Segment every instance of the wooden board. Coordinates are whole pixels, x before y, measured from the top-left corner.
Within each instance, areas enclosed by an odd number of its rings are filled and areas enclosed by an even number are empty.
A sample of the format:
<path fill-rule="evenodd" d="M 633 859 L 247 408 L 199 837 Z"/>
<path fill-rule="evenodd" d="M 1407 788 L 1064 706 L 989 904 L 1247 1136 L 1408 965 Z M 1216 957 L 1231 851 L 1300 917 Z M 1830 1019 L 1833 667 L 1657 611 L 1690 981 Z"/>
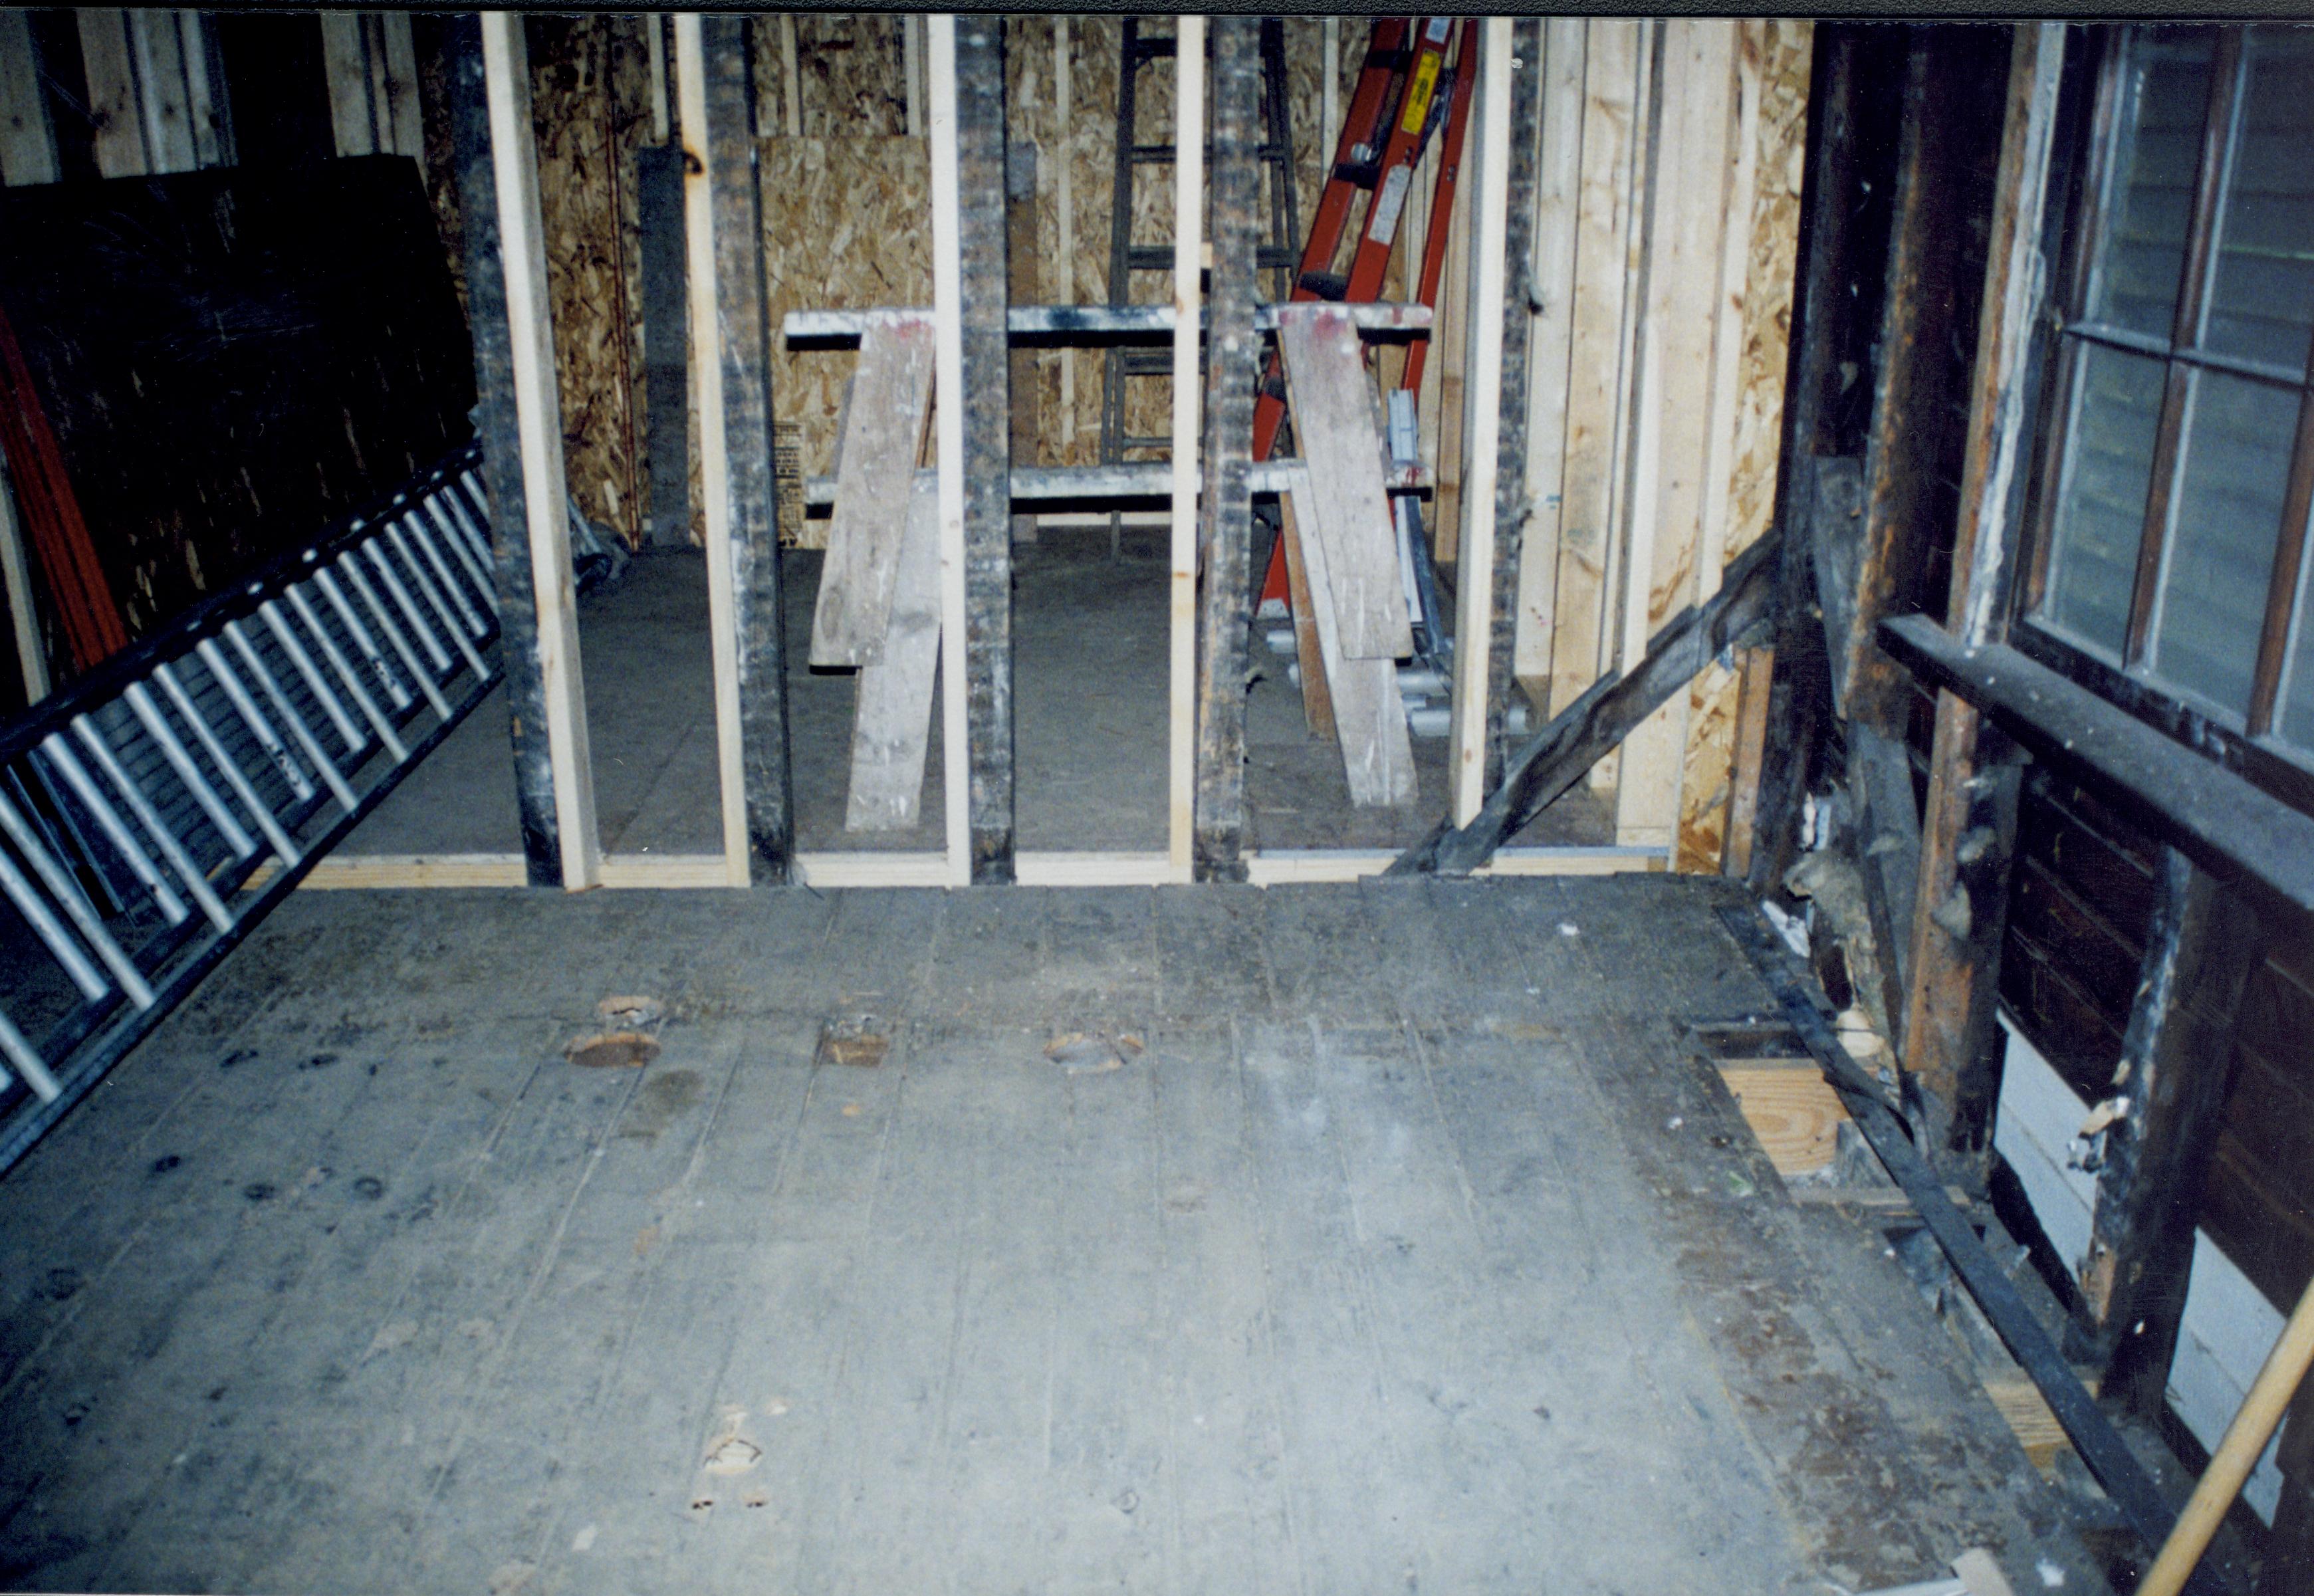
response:
<path fill-rule="evenodd" d="M 2031 1463 L 2044 1473 L 2053 1468 L 2057 1453 L 2071 1444 L 2047 1403 L 2029 1379 L 2019 1371 L 2010 1376 L 1984 1380 L 1983 1389 L 2009 1426 Z"/>
<path fill-rule="evenodd" d="M 1299 447 L 1307 464 L 1311 491 L 1303 499 L 1302 519 L 1311 548 L 1320 548 L 1336 611 L 1336 644 L 1346 658 L 1393 660 L 1411 654 L 1412 641 L 1400 576 L 1394 528 L 1384 483 L 1385 461 L 1372 385 L 1365 370 L 1359 334 L 1347 313 L 1329 305 L 1281 307 L 1277 329 Z"/>
<path fill-rule="evenodd" d="M 1340 645 L 1340 611 L 1332 579 L 1332 551 L 1313 537 L 1303 543 L 1303 566 L 1309 582 L 1337 731 L 1353 804 L 1362 807 L 1412 805 L 1418 793 L 1404 706 L 1398 691 L 1394 660 L 1346 657 Z M 1311 515 L 1311 471 L 1305 466 L 1296 471 L 1289 495 L 1297 506 L 1296 521 L 1306 520 Z"/>
<path fill-rule="evenodd" d="M 910 830 L 917 824 L 929 737 L 930 717 L 941 634 L 940 606 L 939 505 L 936 476 L 917 481 L 908 501 L 904 534 L 896 556 L 896 572 L 888 622 L 874 659 L 859 671 L 852 763 L 845 826 L 847 831 Z"/>
<path fill-rule="evenodd" d="M 1199 442 L 1204 423 L 1197 319 L 1202 309 L 1198 256 L 1205 213 L 1205 150 L 1201 140 L 1180 150 L 1174 168 L 1173 248 L 1170 297 L 1175 317 L 1169 388 L 1170 459 L 1168 644 L 1168 858 L 1179 880 L 1189 880 L 1193 870 L 1197 698 L 1197 632 L 1198 543 Z M 1205 23 L 1203 18 L 1184 18 L 1181 22 L 1194 37 L 1194 56 L 1182 60 L 1181 87 L 1202 121 L 1205 93 Z"/>
<path fill-rule="evenodd" d="M 1627 663 L 1665 621 L 1699 596 L 1699 569 L 1709 491 L 1704 475 L 1712 457 L 1712 366 L 1731 174 L 1729 151 L 1734 117 L 1736 23 L 1721 20 L 1676 19 L 1665 24 L 1658 147 L 1648 201 L 1647 300 L 1641 329 L 1641 390 L 1635 405 L 1639 434 L 1630 518 L 1630 559 L 1621 649 Z M 1675 841 L 1689 704 L 1683 692 L 1657 710 L 1623 745 L 1617 787 L 1617 841 L 1630 845 L 1667 846 Z"/>
<path fill-rule="evenodd" d="M 1458 825 L 1475 818 L 1485 800 L 1490 689 L 1503 663 L 1494 658 L 1497 587 L 1503 577 L 1497 556 L 1497 537 L 1515 541 L 1517 528 L 1498 525 L 1497 479 L 1500 472 L 1508 198 L 1513 134 L 1511 109 L 1515 22 L 1493 17 L 1484 23 L 1476 102 L 1475 242 L 1469 269 L 1470 337 L 1465 357 L 1467 410 L 1463 424 L 1467 478 L 1457 558 L 1457 617 L 1449 753 L 1450 813 Z"/>
<path fill-rule="evenodd" d="M 13 186 L 51 183 L 57 178 L 57 151 L 26 12 L 12 9 L 0 12 L 0 182 Z"/>
<path fill-rule="evenodd" d="M 144 176 L 148 168 L 135 86 L 131 53 L 123 10 L 93 9 L 76 13 L 92 127 L 93 152 L 100 173 L 105 177 Z"/>
<path fill-rule="evenodd" d="M 325 78 L 336 153 L 341 156 L 375 154 L 378 148 L 372 110 L 370 76 L 361 13 L 347 11 L 332 11 L 321 13 Z"/>
<path fill-rule="evenodd" d="M 1644 23 L 1596 18 L 1586 24 L 1586 37 L 1564 454 L 1561 465 L 1559 556 L 1550 675 L 1550 713 L 1560 713 L 1596 680 L 1606 662 L 1606 599 L 1614 549 L 1612 517 L 1629 279 L 1626 251 L 1632 211 L 1634 125 L 1646 98 Z"/>
<path fill-rule="evenodd" d="M 600 856 L 570 544 L 563 445 L 541 220 L 526 43 L 518 13 L 486 13 L 481 28 L 518 431 L 523 460 L 525 513 L 535 595 L 537 641 L 565 890 L 578 892 L 597 884 Z"/>
<path fill-rule="evenodd" d="M 126 13 L 137 76 L 140 111 L 152 172 L 169 172 L 192 170 L 198 164 L 187 93 L 186 63 L 177 14 L 167 11 L 141 10 Z"/>
<path fill-rule="evenodd" d="M 912 486 L 925 433 L 932 384 L 933 327 L 928 318 L 878 319 L 865 331 L 838 452 L 836 495 L 814 619 L 809 660 L 816 666 L 866 666 L 879 658 L 892 611 L 901 549 L 912 514 Z"/>
<path fill-rule="evenodd" d="M 1530 397 L 1527 417 L 1529 520 L 1521 555 L 1514 673 L 1540 714 L 1549 714 L 1557 604 L 1563 458 L 1567 439 L 1577 201 L 1579 195 L 1585 24 L 1582 19 L 1554 19 L 1547 24 L 1536 213 L 1536 242 L 1532 285 L 1536 304 L 1529 350 Z"/>
<path fill-rule="evenodd" d="M 1743 1111 L 1745 1119 L 1780 1174 L 1788 1178 L 1815 1172 L 1829 1166 L 1837 1153 L 1837 1126 L 1850 1117 L 1841 1099 L 1811 1061 L 1796 1060 L 1785 1064 L 1764 1063 L 1721 1066 L 1720 1074 Z"/>
<path fill-rule="evenodd" d="M 1306 728 L 1312 736 L 1331 739 L 1337 735 L 1331 698 L 1327 687 L 1323 652 L 1319 635 L 1298 521 L 1291 493 L 1279 498 L 1281 523 L 1279 536 L 1283 540 L 1292 608 L 1292 616 Z"/>

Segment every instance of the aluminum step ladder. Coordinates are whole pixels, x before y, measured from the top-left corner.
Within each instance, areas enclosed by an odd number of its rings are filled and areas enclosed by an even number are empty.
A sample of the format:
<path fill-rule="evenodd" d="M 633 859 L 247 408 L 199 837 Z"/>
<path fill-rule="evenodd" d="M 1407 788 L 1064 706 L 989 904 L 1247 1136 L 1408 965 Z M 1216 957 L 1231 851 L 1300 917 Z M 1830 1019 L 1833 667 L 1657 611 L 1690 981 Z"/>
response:
<path fill-rule="evenodd" d="M 498 600 L 478 445 L 469 445 L 321 538 L 205 601 L 0 729 L 0 1172 L 10 1167 L 154 1026 L 498 683 Z"/>

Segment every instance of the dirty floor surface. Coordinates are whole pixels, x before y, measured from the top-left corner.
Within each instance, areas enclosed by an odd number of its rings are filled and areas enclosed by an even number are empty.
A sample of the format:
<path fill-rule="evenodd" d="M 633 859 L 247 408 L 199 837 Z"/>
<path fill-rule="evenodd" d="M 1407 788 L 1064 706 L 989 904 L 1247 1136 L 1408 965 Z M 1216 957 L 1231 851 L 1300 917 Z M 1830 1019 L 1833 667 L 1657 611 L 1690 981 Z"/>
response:
<path fill-rule="evenodd" d="M 1156 538 L 1135 532 L 1113 556 L 1104 531 L 1056 533 L 1015 550 L 1013 632 L 1017 835 L 1022 850 L 1162 852 L 1167 844 L 1167 560 Z M 578 619 L 599 828 L 605 850 L 628 855 L 719 851 L 721 839 L 703 556 L 685 551 L 635 559 L 618 587 L 581 600 Z M 1444 801 L 1447 745 L 1442 737 L 1413 740 L 1421 799 L 1410 807 L 1362 810 L 1351 806 L 1338 745 L 1310 736 L 1285 662 L 1260 642 L 1257 627 L 1247 707 L 1249 846 L 1269 849 L 1406 847 L 1427 833 Z M 799 845 L 808 850 L 938 851 L 943 845 L 941 718 L 934 697 L 918 824 L 897 832 L 851 832 L 845 826 L 857 674 L 811 669 L 807 663 L 822 555 L 792 550 L 784 554 L 790 734 Z M 509 853 L 520 850 L 504 692 L 495 692 L 347 839 L 346 854 Z M 1537 817 L 1516 839 L 1521 845 L 1595 845 L 1613 841 L 1611 808 L 1581 787 Z"/>
<path fill-rule="evenodd" d="M 1712 918 L 1716 883 L 1629 878 L 1093 892 L 299 895 L 0 1186 L 0 1583 L 57 1590 L 585 1592 L 1810 1592 L 1926 1580 L 1965 1546 L 1991 1545 L 2024 1591 L 2045 1558 L 2071 1592 L 2098 1592 L 2043 1486 L 1877 1235 L 1850 1214 L 1793 1205 L 1675 1021 L 1757 1009 L 1766 999 Z M 584 1068 L 563 1056 L 621 994 L 658 1000 L 657 1056 L 640 1068 Z"/>

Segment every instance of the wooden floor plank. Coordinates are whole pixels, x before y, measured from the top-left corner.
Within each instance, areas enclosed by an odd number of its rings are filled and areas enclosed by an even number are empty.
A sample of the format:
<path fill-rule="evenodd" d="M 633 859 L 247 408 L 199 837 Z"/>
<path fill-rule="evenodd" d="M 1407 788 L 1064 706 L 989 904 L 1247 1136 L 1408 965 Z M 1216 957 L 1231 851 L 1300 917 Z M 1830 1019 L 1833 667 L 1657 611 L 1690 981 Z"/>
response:
<path fill-rule="evenodd" d="M 1232 1587 L 1274 1592 L 1310 1590 L 1300 1537 L 1290 1506 L 1295 1468 L 1283 1430 L 1284 1380 L 1272 1335 L 1262 1217 L 1235 1039 L 1227 1027 L 1171 1029 L 1157 1037 L 1152 1072 L 1166 1313 L 1162 1393 L 1168 1430 L 1169 1569 L 1172 1589 L 1186 1592 Z"/>
<path fill-rule="evenodd" d="M 1250 1027 L 1241 1042 L 1248 1139 L 1257 1176 L 1271 1333 L 1277 1355 L 1294 1371 L 1280 1424 L 1288 1451 L 1304 1460 L 1355 1455 L 1365 1467 L 1348 1472 L 1312 1466 L 1297 1470 L 1290 1486 L 1289 1508 L 1295 1523 L 1311 1526 L 1301 1546 L 1310 1591 L 1418 1589 L 1429 1583 L 1435 1531 L 1409 1496 L 1413 1466 L 1404 1424 L 1385 1390 L 1373 1288 L 1317 1081 L 1312 1038 L 1303 1027 L 1272 1025 Z"/>

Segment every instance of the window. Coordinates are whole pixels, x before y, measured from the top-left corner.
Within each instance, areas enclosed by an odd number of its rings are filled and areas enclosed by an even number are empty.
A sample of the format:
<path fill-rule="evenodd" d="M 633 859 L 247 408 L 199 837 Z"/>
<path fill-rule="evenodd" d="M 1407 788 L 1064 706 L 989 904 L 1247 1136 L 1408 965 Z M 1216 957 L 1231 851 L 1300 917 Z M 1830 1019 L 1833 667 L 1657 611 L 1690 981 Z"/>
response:
<path fill-rule="evenodd" d="M 2106 42 L 2052 367 L 2055 388 L 2027 615 L 2029 629 L 2215 727 L 2314 759 L 2314 635 L 2304 554 L 2314 463 L 2314 29 L 2286 24 L 2230 29 L 2153 25 L 2117 30 Z"/>

